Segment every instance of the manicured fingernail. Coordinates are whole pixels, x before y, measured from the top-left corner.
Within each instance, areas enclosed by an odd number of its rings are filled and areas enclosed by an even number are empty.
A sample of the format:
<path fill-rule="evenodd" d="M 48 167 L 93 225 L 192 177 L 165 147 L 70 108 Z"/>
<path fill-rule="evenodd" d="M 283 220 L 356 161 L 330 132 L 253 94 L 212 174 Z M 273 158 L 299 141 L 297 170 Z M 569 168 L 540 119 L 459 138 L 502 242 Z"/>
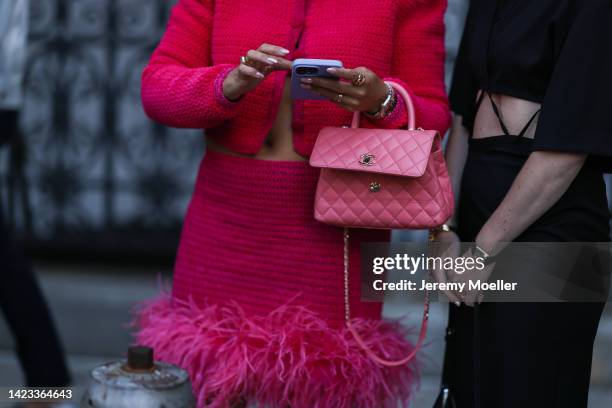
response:
<path fill-rule="evenodd" d="M 280 53 L 285 55 L 290 53 L 290 51 L 284 48 L 280 48 L 279 51 Z"/>
<path fill-rule="evenodd" d="M 262 72 L 257 72 L 256 75 L 256 77 L 260 78 L 264 78 L 264 74 L 260 73 Z"/>
<path fill-rule="evenodd" d="M 305 84 L 312 83 L 312 78 L 302 78 L 301 81 L 303 83 L 307 83 Z"/>
<path fill-rule="evenodd" d="M 272 64 L 277 64 L 279 61 L 277 59 L 270 57 L 269 58 L 268 56 L 267 61 Z"/>
<path fill-rule="evenodd" d="M 337 69 L 335 68 L 327 68 L 327 72 L 328 72 L 333 74 L 337 72 Z"/>

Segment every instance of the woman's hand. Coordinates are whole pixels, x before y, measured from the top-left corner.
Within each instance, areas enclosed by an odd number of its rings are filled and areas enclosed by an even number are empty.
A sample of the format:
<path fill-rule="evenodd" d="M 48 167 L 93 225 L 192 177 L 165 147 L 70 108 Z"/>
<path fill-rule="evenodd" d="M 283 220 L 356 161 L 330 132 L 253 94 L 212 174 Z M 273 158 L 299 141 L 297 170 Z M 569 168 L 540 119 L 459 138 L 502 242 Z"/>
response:
<path fill-rule="evenodd" d="M 479 303 L 481 303 L 483 299 L 483 292 L 470 288 L 470 281 L 474 283 L 478 282 L 485 283 L 489 281 L 495 265 L 495 261 L 491 263 L 486 264 L 482 270 L 477 267 L 469 269 L 462 273 L 453 272 L 450 280 L 454 283 L 464 283 L 466 288 L 462 291 L 456 294 L 465 305 L 472 307 Z M 470 249 L 460 256 L 464 258 L 474 258 L 478 256 Z"/>
<path fill-rule="evenodd" d="M 388 88 L 384 81 L 369 69 L 362 67 L 353 69 L 337 68 L 328 68 L 328 72 L 339 77 L 340 80 L 321 78 L 303 78 L 301 86 L 305 89 L 312 91 L 327 98 L 338 105 L 352 112 L 358 111 L 363 112 L 377 112 L 387 96 Z"/>
<path fill-rule="evenodd" d="M 271 72 L 279 70 L 287 70 L 291 69 L 291 61 L 284 58 L 290 51 L 284 48 L 278 46 L 267 44 L 263 44 L 256 50 L 249 50 L 239 65 L 226 76 L 223 85 L 223 92 L 226 98 L 230 100 L 237 100 L 258 86 L 261 81 Z"/>

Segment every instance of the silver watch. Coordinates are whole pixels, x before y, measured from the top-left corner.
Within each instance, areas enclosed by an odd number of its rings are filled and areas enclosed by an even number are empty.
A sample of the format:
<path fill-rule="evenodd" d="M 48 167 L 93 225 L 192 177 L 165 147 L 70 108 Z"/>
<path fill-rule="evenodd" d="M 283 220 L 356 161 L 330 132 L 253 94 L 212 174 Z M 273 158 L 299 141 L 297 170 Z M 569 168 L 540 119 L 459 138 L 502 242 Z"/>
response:
<path fill-rule="evenodd" d="M 377 112 L 366 112 L 367 115 L 375 119 L 382 119 L 389 115 L 395 108 L 397 104 L 397 95 L 393 88 L 389 83 L 385 82 L 385 84 L 387 87 L 387 95 L 385 99 L 381 104 Z"/>

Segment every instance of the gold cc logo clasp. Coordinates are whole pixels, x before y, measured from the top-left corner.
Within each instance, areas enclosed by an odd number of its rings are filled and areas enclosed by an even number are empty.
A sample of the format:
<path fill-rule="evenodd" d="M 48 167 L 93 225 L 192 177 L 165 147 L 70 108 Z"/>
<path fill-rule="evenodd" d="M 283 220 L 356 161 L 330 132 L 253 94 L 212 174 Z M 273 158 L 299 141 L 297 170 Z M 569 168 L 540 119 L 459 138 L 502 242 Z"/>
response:
<path fill-rule="evenodd" d="M 360 164 L 366 166 L 372 166 L 375 162 L 375 156 L 371 154 L 367 153 L 365 153 L 361 155 L 359 161 Z"/>

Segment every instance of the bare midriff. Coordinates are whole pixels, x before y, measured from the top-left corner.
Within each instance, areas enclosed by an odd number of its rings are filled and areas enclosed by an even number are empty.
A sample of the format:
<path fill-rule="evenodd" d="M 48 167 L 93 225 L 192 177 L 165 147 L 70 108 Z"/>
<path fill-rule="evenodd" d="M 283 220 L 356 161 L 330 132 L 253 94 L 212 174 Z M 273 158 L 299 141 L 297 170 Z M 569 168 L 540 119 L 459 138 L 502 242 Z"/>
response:
<path fill-rule="evenodd" d="M 284 86 L 283 93 L 277 115 L 273 124 L 260 150 L 255 154 L 243 154 L 232 151 L 209 139 L 207 142 L 207 148 L 215 151 L 222 152 L 227 154 L 263 160 L 290 161 L 304 161 L 308 159 L 300 155 L 294 150 L 292 128 L 292 101 L 290 95 L 290 80 L 287 78 Z"/>
<path fill-rule="evenodd" d="M 519 133 L 537 110 L 540 109 L 540 104 L 506 95 L 496 94 L 490 94 L 498 107 L 503 120 L 511 135 L 515 135 Z M 503 134 L 499 121 L 493 110 L 491 102 L 486 94 L 476 115 L 474 123 L 473 136 L 474 139 L 484 138 Z M 537 116 L 525 133 L 525 137 L 530 138 L 534 138 L 536 128 L 537 128 L 538 117 Z"/>

